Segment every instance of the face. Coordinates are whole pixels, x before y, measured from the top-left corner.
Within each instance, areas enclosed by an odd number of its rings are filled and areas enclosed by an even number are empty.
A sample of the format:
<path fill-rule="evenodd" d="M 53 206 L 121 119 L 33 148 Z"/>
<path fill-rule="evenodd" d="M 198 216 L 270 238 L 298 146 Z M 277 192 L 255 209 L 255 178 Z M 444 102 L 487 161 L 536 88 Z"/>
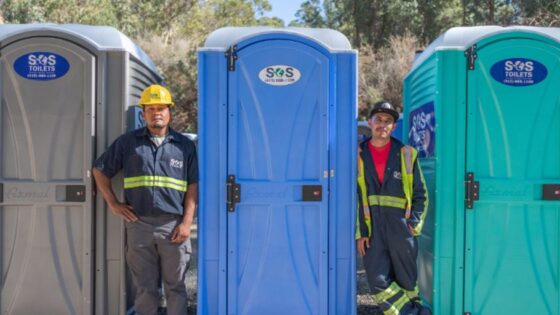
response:
<path fill-rule="evenodd" d="M 162 129 L 167 127 L 170 121 L 170 110 L 168 105 L 156 104 L 154 105 L 148 105 L 144 106 L 143 115 L 145 121 L 149 129 Z"/>
<path fill-rule="evenodd" d="M 372 133 L 372 137 L 375 139 L 383 139 L 388 140 L 391 134 L 394 130 L 396 126 L 393 118 L 390 114 L 384 113 L 377 113 L 368 120 L 368 124 L 370 128 Z"/>

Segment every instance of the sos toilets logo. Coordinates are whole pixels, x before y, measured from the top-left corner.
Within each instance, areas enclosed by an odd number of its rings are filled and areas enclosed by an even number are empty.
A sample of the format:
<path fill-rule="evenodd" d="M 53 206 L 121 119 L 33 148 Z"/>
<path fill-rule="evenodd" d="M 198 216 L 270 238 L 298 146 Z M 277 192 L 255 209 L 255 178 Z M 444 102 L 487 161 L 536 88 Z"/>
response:
<path fill-rule="evenodd" d="M 419 157 L 430 157 L 435 155 L 436 125 L 434 107 L 434 102 L 431 101 L 410 112 L 409 121 L 409 142 L 418 152 Z"/>
<path fill-rule="evenodd" d="M 296 68 L 291 66 L 283 65 L 273 65 L 262 69 L 259 73 L 259 79 L 265 83 L 270 85 L 279 86 L 283 86 L 295 83 L 300 79 L 301 75 L 300 71 Z"/>
<path fill-rule="evenodd" d="M 13 66 L 15 71 L 21 76 L 27 79 L 34 80 L 41 80 L 41 81 L 58 79 L 66 74 L 70 67 L 68 62 L 64 57 L 54 53 L 48 52 L 33 52 L 21 56 L 15 60 Z"/>
<path fill-rule="evenodd" d="M 502 60 L 496 63 L 492 66 L 490 71 L 493 78 L 497 81 L 506 85 L 515 86 L 528 86 L 536 84 L 544 80 L 547 76 L 548 72 L 546 67 L 538 61 L 522 58 L 512 58 L 510 59 Z"/>

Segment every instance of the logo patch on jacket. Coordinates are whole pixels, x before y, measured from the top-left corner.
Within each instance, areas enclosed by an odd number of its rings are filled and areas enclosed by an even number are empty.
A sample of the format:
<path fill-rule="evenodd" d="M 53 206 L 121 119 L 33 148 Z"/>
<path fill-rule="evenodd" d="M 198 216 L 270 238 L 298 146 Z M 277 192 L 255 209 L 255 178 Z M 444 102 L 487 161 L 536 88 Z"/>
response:
<path fill-rule="evenodd" d="M 170 161 L 170 166 L 174 168 L 179 168 L 179 169 L 183 168 L 183 161 L 172 159 Z"/>
<path fill-rule="evenodd" d="M 402 179 L 402 177 L 401 172 L 397 171 L 394 171 L 393 176 L 395 179 Z"/>

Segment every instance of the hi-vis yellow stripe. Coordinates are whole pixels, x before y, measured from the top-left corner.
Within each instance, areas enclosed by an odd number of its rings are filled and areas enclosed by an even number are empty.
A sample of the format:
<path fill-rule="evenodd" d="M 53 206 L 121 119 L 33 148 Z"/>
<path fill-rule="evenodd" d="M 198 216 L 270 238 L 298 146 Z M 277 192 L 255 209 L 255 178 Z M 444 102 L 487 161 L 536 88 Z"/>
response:
<path fill-rule="evenodd" d="M 391 298 L 400 292 L 400 287 L 394 282 L 392 282 L 390 286 L 383 291 L 380 292 L 376 294 L 372 295 L 374 302 L 379 305 L 386 302 Z"/>
<path fill-rule="evenodd" d="M 368 198 L 369 204 L 372 206 L 376 205 L 383 206 L 388 206 L 403 209 L 405 209 L 407 202 L 405 198 L 401 198 L 397 197 L 381 195 L 369 195 Z"/>
<path fill-rule="evenodd" d="M 187 191 L 187 182 L 183 180 L 176 179 L 171 177 L 157 176 L 139 176 L 135 177 L 128 177 L 124 178 L 124 189 L 142 187 L 160 187 L 169 188 L 181 191 Z"/>

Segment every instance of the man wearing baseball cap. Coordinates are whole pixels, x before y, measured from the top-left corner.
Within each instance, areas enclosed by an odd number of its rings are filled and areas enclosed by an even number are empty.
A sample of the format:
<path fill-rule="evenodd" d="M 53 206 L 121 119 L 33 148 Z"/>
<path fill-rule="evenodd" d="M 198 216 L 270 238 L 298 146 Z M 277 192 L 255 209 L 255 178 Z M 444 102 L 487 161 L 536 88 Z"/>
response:
<path fill-rule="evenodd" d="M 421 232 L 427 210 L 428 200 L 427 190 L 417 157 L 417 153 L 415 149 L 390 136 L 395 129 L 399 114 L 393 105 L 386 101 L 380 101 L 373 106 L 368 122 L 372 136 L 360 143 L 358 155 L 358 205 L 356 239 L 358 253 L 363 259 L 369 285 L 379 314 L 410 315 L 422 315 L 431 314 L 430 310 L 422 305 L 417 286 L 417 237 Z"/>

